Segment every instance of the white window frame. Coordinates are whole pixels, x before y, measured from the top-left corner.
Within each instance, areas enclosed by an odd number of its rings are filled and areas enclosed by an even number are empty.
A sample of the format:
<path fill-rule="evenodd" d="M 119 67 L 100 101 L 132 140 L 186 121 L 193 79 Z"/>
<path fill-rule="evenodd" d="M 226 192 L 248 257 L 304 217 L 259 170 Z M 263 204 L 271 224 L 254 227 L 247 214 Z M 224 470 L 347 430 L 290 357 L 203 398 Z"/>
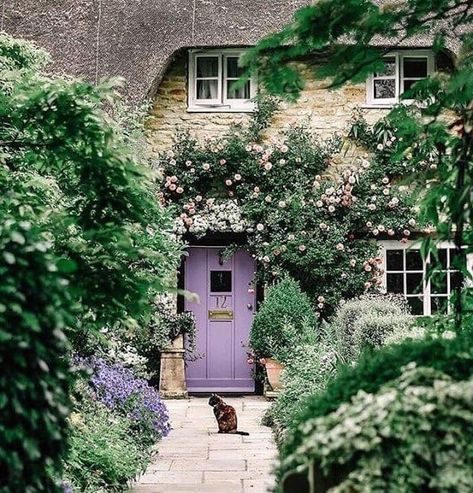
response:
<path fill-rule="evenodd" d="M 257 94 L 257 84 L 254 77 L 250 78 L 250 99 L 229 99 L 227 96 L 227 65 L 226 60 L 230 57 L 240 57 L 245 50 L 225 49 L 216 50 L 214 49 L 207 49 L 205 50 L 189 50 L 188 69 L 188 112 L 253 112 L 255 109 L 255 103 L 251 99 Z M 218 57 L 218 97 L 215 99 L 202 100 L 197 98 L 197 82 L 196 71 L 197 61 L 199 57 L 211 57 L 213 56 Z"/>
<path fill-rule="evenodd" d="M 410 249 L 416 250 L 420 250 L 421 246 L 420 241 L 409 241 L 405 244 L 395 240 L 379 241 L 380 255 L 382 262 L 381 267 L 383 272 L 382 279 L 382 284 L 381 288 L 383 293 L 387 293 L 387 267 L 386 258 L 387 260 L 386 250 L 402 250 L 406 251 Z M 421 271 L 407 271 L 404 264 L 404 271 L 398 271 L 403 273 L 404 285 L 403 289 L 404 293 L 402 295 L 406 297 L 410 296 L 414 297 L 423 295 L 423 314 L 415 316 L 431 316 L 431 297 L 444 297 L 448 300 L 452 292 L 450 282 L 450 276 L 447 274 L 447 291 L 446 295 L 442 294 L 431 293 L 431 281 L 423 278 L 423 288 L 422 293 L 407 295 L 406 290 L 406 272 L 417 273 Z M 455 248 L 453 244 L 449 242 L 441 242 L 436 246 L 440 249 L 450 249 Z M 473 272 L 473 255 L 469 254 L 467 257 L 467 265 L 469 272 Z M 423 273 L 425 277 L 426 265 L 429 261 L 430 257 L 423 261 Z M 451 307 L 448 305 L 448 312 L 450 312 Z M 448 266 L 450 265 L 448 260 Z"/>
<path fill-rule="evenodd" d="M 429 50 L 410 50 L 408 51 L 398 51 L 387 53 L 385 57 L 395 59 L 395 98 L 374 98 L 374 81 L 377 79 L 385 79 L 391 77 L 375 76 L 374 74 L 367 79 L 366 84 L 366 88 L 367 102 L 366 106 L 371 107 L 389 108 L 400 101 L 400 98 L 404 91 L 404 80 L 423 80 L 415 78 L 404 78 L 404 64 L 403 62 L 405 58 L 425 58 L 427 61 L 427 78 L 434 72 L 435 62 L 434 53 Z M 402 102 L 409 104 L 412 100 L 402 100 Z"/>

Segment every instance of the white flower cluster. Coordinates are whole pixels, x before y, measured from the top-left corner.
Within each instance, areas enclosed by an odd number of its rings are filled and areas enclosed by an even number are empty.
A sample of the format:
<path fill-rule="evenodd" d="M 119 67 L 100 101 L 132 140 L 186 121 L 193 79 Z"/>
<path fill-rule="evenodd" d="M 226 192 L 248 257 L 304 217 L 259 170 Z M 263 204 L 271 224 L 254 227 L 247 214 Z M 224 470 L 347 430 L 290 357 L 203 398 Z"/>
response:
<path fill-rule="evenodd" d="M 219 202 L 212 198 L 206 200 L 203 204 L 202 208 L 197 211 L 190 217 L 184 213 L 175 220 L 174 229 L 175 233 L 181 235 L 188 231 L 198 236 L 204 236 L 208 231 L 217 232 L 231 232 L 238 233 L 246 231 L 249 227 L 248 222 L 243 218 L 241 209 L 235 200 L 230 200 Z"/>

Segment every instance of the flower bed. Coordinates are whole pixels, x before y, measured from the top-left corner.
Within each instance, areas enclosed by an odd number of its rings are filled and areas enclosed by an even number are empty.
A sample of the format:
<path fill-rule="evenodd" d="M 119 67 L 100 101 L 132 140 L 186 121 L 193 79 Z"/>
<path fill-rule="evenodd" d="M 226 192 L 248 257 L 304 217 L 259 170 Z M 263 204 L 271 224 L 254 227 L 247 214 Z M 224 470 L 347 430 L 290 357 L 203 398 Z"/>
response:
<path fill-rule="evenodd" d="M 104 491 L 124 491 L 132 480 L 146 469 L 156 442 L 170 432 L 170 426 L 168 412 L 157 391 L 148 385 L 146 381 L 135 377 L 131 371 L 118 364 L 110 364 L 99 358 L 77 359 L 79 365 L 90 372 L 90 380 L 79 380 L 76 386 L 74 398 L 74 411 L 70 419 L 71 427 L 70 450 L 65 465 L 66 485 L 71 485 L 73 491 L 92 493 Z"/>

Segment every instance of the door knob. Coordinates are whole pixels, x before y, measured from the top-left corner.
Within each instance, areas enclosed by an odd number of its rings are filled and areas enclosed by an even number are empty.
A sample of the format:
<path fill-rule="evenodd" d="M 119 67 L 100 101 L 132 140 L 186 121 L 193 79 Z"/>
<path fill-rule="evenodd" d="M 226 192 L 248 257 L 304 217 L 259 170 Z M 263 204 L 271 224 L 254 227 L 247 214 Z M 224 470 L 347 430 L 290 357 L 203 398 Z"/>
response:
<path fill-rule="evenodd" d="M 253 305 L 250 303 L 248 303 L 247 306 L 248 309 L 251 310 L 253 309 Z"/>

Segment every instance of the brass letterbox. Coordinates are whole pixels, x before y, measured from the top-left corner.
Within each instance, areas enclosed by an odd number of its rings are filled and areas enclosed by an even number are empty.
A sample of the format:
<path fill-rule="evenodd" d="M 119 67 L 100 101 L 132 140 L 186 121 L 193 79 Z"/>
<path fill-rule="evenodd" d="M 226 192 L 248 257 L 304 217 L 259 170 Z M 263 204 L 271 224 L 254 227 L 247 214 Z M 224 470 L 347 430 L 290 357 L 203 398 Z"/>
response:
<path fill-rule="evenodd" d="M 208 313 L 208 318 L 211 320 L 233 320 L 233 311 L 231 310 L 219 309 L 221 310 L 209 310 Z"/>

